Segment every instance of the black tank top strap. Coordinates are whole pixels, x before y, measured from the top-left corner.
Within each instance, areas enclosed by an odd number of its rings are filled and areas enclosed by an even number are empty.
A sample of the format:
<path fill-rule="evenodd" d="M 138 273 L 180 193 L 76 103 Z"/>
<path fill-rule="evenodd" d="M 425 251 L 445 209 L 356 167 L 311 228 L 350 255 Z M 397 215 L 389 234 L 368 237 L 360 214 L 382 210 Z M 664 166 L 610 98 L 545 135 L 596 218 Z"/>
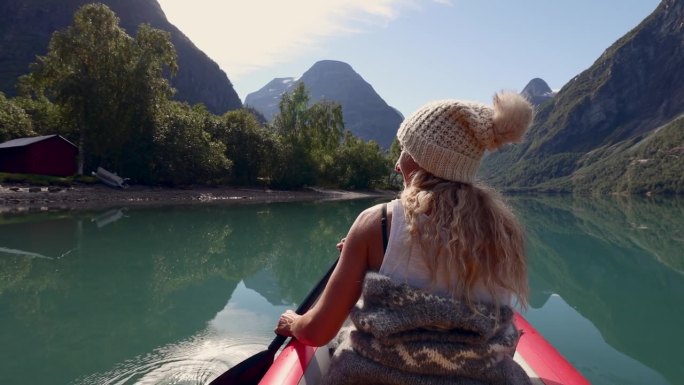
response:
<path fill-rule="evenodd" d="M 382 204 L 382 214 L 381 219 L 382 233 L 383 247 L 383 251 L 386 252 L 388 243 L 387 224 L 387 203 Z"/>

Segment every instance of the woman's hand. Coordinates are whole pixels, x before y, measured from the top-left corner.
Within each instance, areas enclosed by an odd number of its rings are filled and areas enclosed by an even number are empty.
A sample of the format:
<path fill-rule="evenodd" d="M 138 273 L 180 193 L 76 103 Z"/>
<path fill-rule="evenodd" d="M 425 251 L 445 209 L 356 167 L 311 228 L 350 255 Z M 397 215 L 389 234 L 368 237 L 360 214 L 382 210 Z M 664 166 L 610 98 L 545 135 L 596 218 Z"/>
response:
<path fill-rule="evenodd" d="M 344 244 L 346 240 L 346 238 L 342 238 L 338 244 L 336 245 L 336 249 L 337 248 L 339 252 L 341 252 Z"/>
<path fill-rule="evenodd" d="M 277 325 L 275 329 L 275 333 L 287 337 L 294 337 L 292 330 L 294 323 L 303 316 L 296 314 L 293 310 L 288 310 L 281 315 L 278 321 Z M 342 238 L 336 246 L 337 249 L 341 252 L 345 242 L 347 238 Z"/>
<path fill-rule="evenodd" d="M 292 326 L 297 319 L 302 317 L 291 310 L 288 310 L 280 316 L 275 332 L 276 334 L 288 337 L 293 337 L 292 330 L 291 332 Z"/>

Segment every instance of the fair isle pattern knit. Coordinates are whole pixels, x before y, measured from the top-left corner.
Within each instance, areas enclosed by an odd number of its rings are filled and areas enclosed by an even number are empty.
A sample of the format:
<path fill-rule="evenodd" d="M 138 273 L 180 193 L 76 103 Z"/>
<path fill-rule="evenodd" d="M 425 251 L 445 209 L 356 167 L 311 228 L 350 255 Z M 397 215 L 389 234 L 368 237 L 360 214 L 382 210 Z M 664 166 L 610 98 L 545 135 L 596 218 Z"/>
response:
<path fill-rule="evenodd" d="M 331 345 L 334 352 L 329 370 L 323 382 L 327 385 L 348 384 L 495 384 L 530 385 L 530 379 L 512 358 L 520 333 L 512 323 L 513 310 L 507 306 L 499 307 L 500 319 L 496 322 L 496 310 L 492 304 L 477 304 L 475 313 L 464 303 L 454 299 L 442 297 L 402 284 L 395 283 L 385 276 L 375 273 L 368 273 L 365 279 L 362 297 L 350 314 L 351 325 L 345 326 Z"/>

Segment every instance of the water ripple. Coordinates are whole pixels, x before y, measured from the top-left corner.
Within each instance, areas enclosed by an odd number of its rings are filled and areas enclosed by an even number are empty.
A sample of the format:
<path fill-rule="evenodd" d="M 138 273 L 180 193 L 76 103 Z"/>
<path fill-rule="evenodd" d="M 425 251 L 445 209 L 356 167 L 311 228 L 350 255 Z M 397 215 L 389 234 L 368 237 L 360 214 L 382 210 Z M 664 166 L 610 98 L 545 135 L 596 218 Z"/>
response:
<path fill-rule="evenodd" d="M 78 380 L 76 385 L 126 385 L 130 384 L 145 385 L 194 385 L 207 384 L 231 367 L 264 349 L 269 341 L 265 337 L 249 336 L 233 337 L 210 332 L 204 332 L 186 340 L 159 348 L 148 354 L 138 356 L 115 366 L 112 370 L 87 376 Z"/>

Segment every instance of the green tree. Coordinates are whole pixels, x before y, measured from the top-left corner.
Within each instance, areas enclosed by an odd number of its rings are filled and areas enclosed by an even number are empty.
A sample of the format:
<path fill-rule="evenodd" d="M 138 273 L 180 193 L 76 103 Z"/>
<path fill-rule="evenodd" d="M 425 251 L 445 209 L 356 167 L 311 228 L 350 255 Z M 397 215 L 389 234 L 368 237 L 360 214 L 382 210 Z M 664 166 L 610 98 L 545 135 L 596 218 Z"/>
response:
<path fill-rule="evenodd" d="M 273 126 L 278 134 L 284 137 L 296 134 L 304 130 L 304 126 L 306 122 L 306 110 L 308 109 L 309 97 L 308 92 L 305 87 L 304 83 L 300 82 L 291 93 L 284 93 L 279 103 L 279 113 L 274 117 Z"/>
<path fill-rule="evenodd" d="M 215 127 L 211 132 L 214 139 L 219 141 L 226 146 L 226 157 L 233 162 L 232 175 L 232 182 L 245 185 L 253 185 L 257 183 L 260 177 L 269 177 L 274 167 L 279 149 L 279 145 L 274 134 L 262 126 L 256 116 L 248 108 L 226 112 L 220 119 L 221 124 Z"/>
<path fill-rule="evenodd" d="M 134 40 L 119 25 L 119 20 L 109 8 L 101 4 L 87 4 L 75 12 L 73 24 L 65 29 L 54 33 L 45 56 L 39 56 L 32 66 L 32 72 L 20 78 L 20 91 L 38 98 L 44 95 L 62 108 L 67 119 L 78 128 L 78 142 L 80 150 L 79 172 L 83 173 L 84 161 L 90 162 L 87 166 L 94 167 L 101 164 L 138 179 L 149 177 L 150 154 L 154 136 L 155 114 L 172 93 L 172 89 L 162 73 L 167 67 L 173 75 L 176 70 L 176 55 L 168 33 L 142 25 Z"/>
<path fill-rule="evenodd" d="M 335 162 L 334 156 L 336 151 L 339 147 L 343 132 L 345 132 L 343 121 L 341 106 L 337 103 L 326 101 L 321 101 L 312 105 L 307 111 L 307 132 L 304 137 L 308 139 L 306 144 L 310 150 L 309 155 L 316 166 L 318 175 L 318 182 L 328 183 L 335 180 L 336 176 L 332 172 Z"/>
<path fill-rule="evenodd" d="M 62 106 L 53 103 L 44 96 L 36 98 L 20 96 L 13 99 L 14 103 L 22 108 L 29 116 L 34 130 L 37 135 L 47 135 L 56 134 L 61 135 L 74 143 L 78 142 L 78 132 L 74 123 L 69 120 Z"/>
<path fill-rule="evenodd" d="M 300 82 L 291 93 L 284 94 L 280 102 L 280 112 L 274 120 L 273 125 L 279 137 L 282 148 L 281 158 L 279 162 L 280 167 L 275 171 L 274 180 L 275 184 L 280 187 L 300 187 L 306 185 L 316 184 L 329 179 L 331 175 L 331 167 L 334 161 L 334 154 L 339 145 L 344 128 L 341 106 L 335 102 L 321 101 L 309 106 L 309 96 L 304 84 Z"/>
<path fill-rule="evenodd" d="M 191 107 L 186 104 L 178 102 L 169 102 L 164 104 L 156 124 L 157 128 L 154 139 L 154 150 L 151 155 L 152 162 L 150 166 L 151 174 L 151 181 L 171 185 L 186 185 L 200 182 L 207 183 L 220 183 L 229 175 L 231 163 L 225 156 L 225 145 L 213 139 L 206 129 L 206 124 L 212 124 L 212 117 L 202 105 Z"/>
<path fill-rule="evenodd" d="M 336 155 L 335 164 L 336 169 L 335 174 L 340 187 L 350 189 L 366 189 L 380 183 L 387 176 L 389 161 L 384 155 L 378 144 L 373 141 L 366 142 L 352 135 L 351 132 L 347 131 L 342 144 Z"/>
<path fill-rule="evenodd" d="M 143 166 L 154 163 L 153 152 L 157 118 L 174 92 L 169 82 L 162 74 L 167 67 L 173 75 L 177 72 L 176 53 L 170 39 L 170 34 L 164 31 L 152 28 L 148 25 L 142 24 L 139 28 L 132 46 L 133 54 L 127 74 L 127 82 L 120 93 L 125 96 L 120 100 L 120 107 L 119 116 L 125 116 L 124 124 L 118 127 L 122 139 L 116 147 L 118 151 L 118 157 L 111 160 L 113 165 L 134 178 L 138 171 L 142 172 L 141 179 L 146 180 L 154 179 Z M 199 158 L 204 155 L 198 154 Z"/>
<path fill-rule="evenodd" d="M 11 100 L 7 99 L 4 94 L 0 92 L 0 143 L 16 138 L 35 135 L 32 126 L 30 118 L 26 111 Z"/>

